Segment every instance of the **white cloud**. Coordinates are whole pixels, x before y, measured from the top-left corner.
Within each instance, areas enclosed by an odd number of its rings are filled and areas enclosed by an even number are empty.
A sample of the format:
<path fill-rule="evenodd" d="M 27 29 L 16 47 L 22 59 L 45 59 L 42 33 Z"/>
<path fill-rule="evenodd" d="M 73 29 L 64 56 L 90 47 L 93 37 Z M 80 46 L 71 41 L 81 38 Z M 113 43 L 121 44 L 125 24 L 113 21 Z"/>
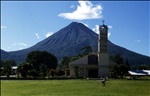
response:
<path fill-rule="evenodd" d="M 78 5 L 76 10 L 70 13 L 61 13 L 57 16 L 64 17 L 65 19 L 76 20 L 80 20 L 93 19 L 97 19 L 102 18 L 102 11 L 103 9 L 101 5 L 94 5 L 89 1 L 78 1 L 79 3 L 79 5 Z"/>
<path fill-rule="evenodd" d="M 69 7 L 74 9 L 75 7 L 76 6 L 72 5 Z"/>
<path fill-rule="evenodd" d="M 38 40 L 40 37 L 38 33 L 35 34 L 35 35 Z"/>
<path fill-rule="evenodd" d="M 108 34 L 108 39 L 110 37 L 111 33 L 109 31 Z"/>
<path fill-rule="evenodd" d="M 111 29 L 112 29 L 112 26 L 109 25 L 108 28 Z"/>
<path fill-rule="evenodd" d="M 8 27 L 5 26 L 1 26 L 1 29 L 6 29 Z"/>
<path fill-rule="evenodd" d="M 95 25 L 95 28 L 91 29 L 96 33 L 99 34 L 99 25 Z"/>
<path fill-rule="evenodd" d="M 87 27 L 89 27 L 89 25 L 85 23 L 81 22 L 79 22 L 83 24 Z"/>
<path fill-rule="evenodd" d="M 47 33 L 46 33 L 45 37 L 46 35 L 46 38 L 52 35 L 53 33 L 54 32 L 49 32 Z"/>
<path fill-rule="evenodd" d="M 14 42 L 16 43 L 13 43 L 12 47 L 14 50 L 14 48 L 18 50 L 19 48 L 21 50 L 22 49 L 28 46 L 27 45 L 26 43 Z M 10 48 L 11 47 L 7 48 L 10 49 Z"/>
<path fill-rule="evenodd" d="M 22 43 L 17 44 L 25 47 L 28 45 L 24 43 Z"/>
<path fill-rule="evenodd" d="M 26 47 L 27 45 L 28 44 L 16 42 L 12 45 L 15 46 L 22 46 Z"/>
<path fill-rule="evenodd" d="M 19 49 L 22 50 L 24 48 L 20 47 Z"/>
<path fill-rule="evenodd" d="M 18 43 L 17 42 L 12 45 L 15 46 L 18 44 Z"/>

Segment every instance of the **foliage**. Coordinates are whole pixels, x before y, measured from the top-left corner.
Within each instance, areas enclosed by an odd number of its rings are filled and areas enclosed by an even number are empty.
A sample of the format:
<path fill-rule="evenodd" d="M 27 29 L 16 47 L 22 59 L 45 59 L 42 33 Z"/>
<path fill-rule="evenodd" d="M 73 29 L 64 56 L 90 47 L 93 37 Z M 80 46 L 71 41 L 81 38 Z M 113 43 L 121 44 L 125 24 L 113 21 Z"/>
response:
<path fill-rule="evenodd" d="M 119 64 L 123 64 L 123 58 L 118 54 L 117 54 L 113 56 L 113 61 L 119 65 Z"/>
<path fill-rule="evenodd" d="M 69 62 L 70 64 L 71 57 L 66 56 L 62 58 L 59 62 L 56 70 L 56 74 L 59 76 L 60 76 L 65 74 L 64 69 L 65 71 L 65 68 L 69 67 Z"/>
<path fill-rule="evenodd" d="M 139 70 L 148 70 L 148 68 L 149 70 L 148 65 L 145 65 L 143 64 L 138 66 L 134 69 Z"/>
<path fill-rule="evenodd" d="M 70 62 L 80 58 L 79 56 L 74 56 L 70 57 L 66 56 L 62 58 L 58 64 L 56 71 L 59 76 L 64 75 L 65 74 L 64 70 L 66 70 L 64 69 L 69 67 L 69 64 Z"/>
<path fill-rule="evenodd" d="M 78 55 L 84 56 L 87 55 L 93 51 L 91 46 L 86 46 L 82 48 L 81 47 L 82 52 L 83 53 Z"/>
<path fill-rule="evenodd" d="M 57 65 L 57 60 L 55 56 L 50 53 L 49 53 L 46 51 L 33 51 L 29 53 L 26 58 L 26 61 L 21 63 L 18 67 L 17 70 L 18 77 L 28 78 L 32 78 L 36 77 L 45 78 L 48 74 L 48 70 L 55 68 L 53 69 L 55 69 Z"/>
<path fill-rule="evenodd" d="M 10 64 L 8 63 L 6 63 L 3 68 L 3 72 L 9 79 L 11 72 L 12 69 Z"/>
<path fill-rule="evenodd" d="M 12 66 L 17 66 L 16 62 L 14 61 L 16 60 L 7 60 L 3 62 L 6 64 L 10 64 Z"/>
<path fill-rule="evenodd" d="M 65 73 L 63 69 L 61 69 L 57 68 L 56 71 L 56 75 L 59 76 L 63 76 Z"/>
<path fill-rule="evenodd" d="M 111 57 L 111 61 L 112 60 L 116 63 L 118 64 L 116 65 L 114 65 L 110 70 L 110 74 L 112 78 L 123 78 L 124 75 L 125 77 L 128 73 L 129 68 L 130 70 L 130 66 L 128 62 L 128 60 L 127 58 L 125 63 L 127 64 L 123 64 L 123 58 L 118 54 L 114 55 L 116 56 Z"/>
<path fill-rule="evenodd" d="M 52 77 L 53 79 L 54 75 L 56 75 L 56 70 L 54 69 L 49 69 L 51 70 L 47 70 L 47 74 L 48 78 Z"/>
<path fill-rule="evenodd" d="M 7 75 L 8 78 L 10 74 L 11 76 L 12 71 L 11 73 L 12 69 L 12 68 L 10 67 L 15 66 L 17 65 L 15 61 L 16 60 L 7 60 L 5 61 L 1 60 L 0 68 L 4 69 L 2 70 L 1 71 L 0 75 Z M 9 72 L 6 72 L 7 71 Z"/>
<path fill-rule="evenodd" d="M 0 67 L 2 67 L 6 64 L 9 64 L 11 66 L 17 66 L 16 62 L 14 61 L 16 60 L 7 60 L 5 61 L 1 60 Z"/>
<path fill-rule="evenodd" d="M 47 76 L 46 69 L 47 71 L 47 66 L 44 64 L 42 64 L 39 66 L 40 70 L 40 76 L 41 78 L 45 78 L 46 74 Z"/>
<path fill-rule="evenodd" d="M 53 54 L 49 53 L 46 51 L 33 51 L 31 52 L 27 55 L 26 62 L 28 62 L 33 65 L 33 66 L 35 69 L 38 76 L 40 75 L 40 65 L 43 64 L 46 66 L 46 70 L 51 69 L 56 69 L 57 65 L 57 59 Z"/>
<path fill-rule="evenodd" d="M 54 76 L 56 73 L 57 72 L 53 69 L 50 70 L 50 74 L 53 78 Z"/>
<path fill-rule="evenodd" d="M 0 68 L 4 66 L 4 61 L 2 60 L 1 59 Z"/>
<path fill-rule="evenodd" d="M 30 78 L 28 77 L 34 77 L 36 74 L 36 72 L 34 68 L 30 63 L 26 62 L 23 62 L 18 66 L 17 71 L 18 77 L 28 78 L 26 77 Z"/>
<path fill-rule="evenodd" d="M 60 60 L 60 64 L 61 64 L 63 68 L 69 67 L 69 64 L 71 60 L 71 57 L 66 56 L 64 57 Z"/>
<path fill-rule="evenodd" d="M 130 70 L 131 69 L 130 65 L 131 66 L 129 63 L 127 57 L 125 63 L 125 64 L 127 68 L 127 70 Z"/>

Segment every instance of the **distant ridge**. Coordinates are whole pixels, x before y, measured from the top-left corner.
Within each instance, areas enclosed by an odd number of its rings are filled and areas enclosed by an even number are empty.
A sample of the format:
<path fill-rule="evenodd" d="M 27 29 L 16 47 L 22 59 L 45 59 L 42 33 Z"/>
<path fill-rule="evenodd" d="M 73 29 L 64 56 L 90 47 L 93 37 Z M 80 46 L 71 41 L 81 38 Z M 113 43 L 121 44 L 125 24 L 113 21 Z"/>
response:
<path fill-rule="evenodd" d="M 86 46 L 92 46 L 92 47 L 96 53 L 97 52 L 98 40 L 98 34 L 97 34 L 83 24 L 81 23 L 76 22 L 72 22 L 67 26 L 59 30 L 59 31 L 42 41 L 29 48 L 23 50 L 8 52 L 1 50 L 1 59 L 3 60 L 12 59 L 16 60 L 19 64 L 19 62 L 25 61 L 26 56 L 29 52 L 37 50 L 45 50 L 55 55 L 59 61 L 62 57 L 67 56 L 74 56 L 80 53 L 82 48 Z M 125 59 L 128 58 L 130 64 L 140 65 L 141 64 L 150 64 L 150 57 L 146 56 L 136 53 L 124 48 L 114 44 L 109 41 L 108 45 L 109 47 L 109 51 L 110 55 L 119 54 Z"/>

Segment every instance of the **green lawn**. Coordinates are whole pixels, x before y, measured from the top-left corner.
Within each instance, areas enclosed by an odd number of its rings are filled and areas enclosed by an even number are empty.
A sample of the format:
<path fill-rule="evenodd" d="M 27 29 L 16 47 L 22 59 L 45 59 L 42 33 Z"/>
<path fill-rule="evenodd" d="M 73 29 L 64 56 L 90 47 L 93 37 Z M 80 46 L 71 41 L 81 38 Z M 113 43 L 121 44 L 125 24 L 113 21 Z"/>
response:
<path fill-rule="evenodd" d="M 146 80 L 113 80 L 111 79 L 106 82 L 106 86 L 104 88 L 102 85 L 100 80 L 1 80 L 1 96 L 150 96 L 150 81 Z"/>

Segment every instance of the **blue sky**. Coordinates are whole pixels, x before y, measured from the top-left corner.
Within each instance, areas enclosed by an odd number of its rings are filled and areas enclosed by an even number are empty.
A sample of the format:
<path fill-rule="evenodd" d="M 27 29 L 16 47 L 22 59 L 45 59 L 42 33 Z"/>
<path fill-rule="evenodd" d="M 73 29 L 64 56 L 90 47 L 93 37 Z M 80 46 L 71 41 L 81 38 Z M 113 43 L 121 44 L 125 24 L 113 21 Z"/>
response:
<path fill-rule="evenodd" d="M 150 56 L 150 51 L 149 53 L 150 45 L 150 39 L 149 41 L 150 31 L 149 26 L 150 18 L 149 20 L 150 10 L 149 1 L 88 1 L 84 2 L 74 1 L 1 1 L 1 49 L 8 51 L 14 51 L 23 49 L 28 48 L 45 39 L 59 30 L 74 21 L 83 23 L 91 29 L 96 32 L 97 32 L 98 25 L 102 24 L 102 20 L 106 20 L 105 24 L 109 26 L 109 40 L 113 43 L 135 52 L 145 55 Z"/>

